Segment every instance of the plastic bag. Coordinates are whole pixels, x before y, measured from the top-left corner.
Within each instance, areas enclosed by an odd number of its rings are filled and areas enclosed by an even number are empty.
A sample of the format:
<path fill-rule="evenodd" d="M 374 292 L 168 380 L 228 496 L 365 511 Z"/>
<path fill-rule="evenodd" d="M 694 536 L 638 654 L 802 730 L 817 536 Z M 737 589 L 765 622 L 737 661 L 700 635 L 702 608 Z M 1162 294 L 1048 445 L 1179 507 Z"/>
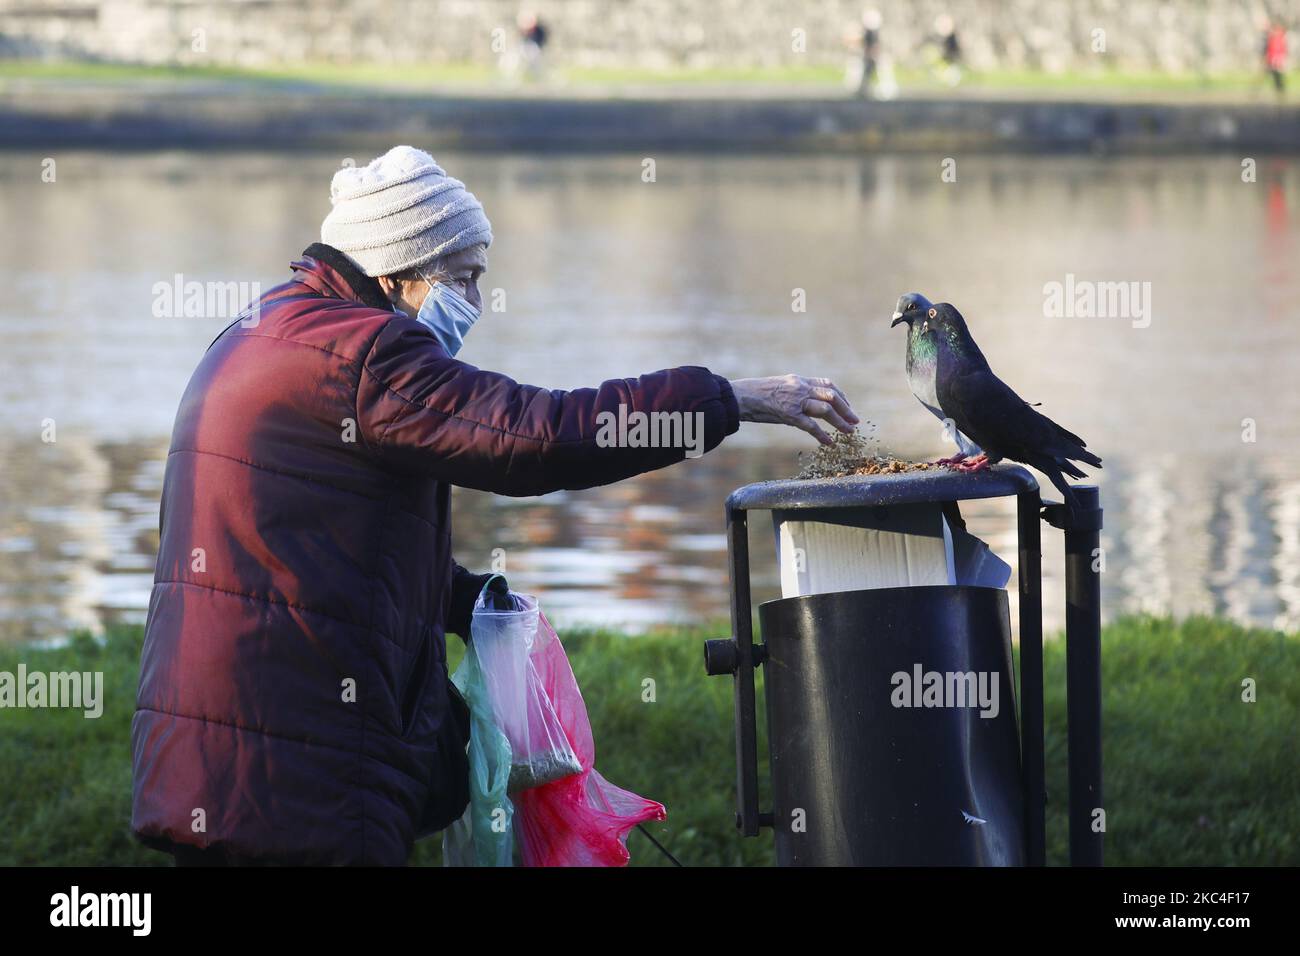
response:
<path fill-rule="evenodd" d="M 630 858 L 625 844 L 628 832 L 642 821 L 667 819 L 663 805 L 612 785 L 594 769 L 594 741 L 584 701 L 562 644 L 543 615 L 539 611 L 530 657 L 540 688 L 551 705 L 582 771 L 534 788 L 524 790 L 515 796 L 515 833 L 524 866 L 624 866 Z"/>
<path fill-rule="evenodd" d="M 474 607 L 471 625 L 471 640 L 497 727 L 509 742 L 511 759 L 507 791 L 512 794 L 555 781 L 583 770 L 553 705 L 540 680 L 533 658 L 539 632 L 540 611 L 535 597 L 510 592 L 508 610 L 492 607 L 491 594 L 485 587 Z"/>
<path fill-rule="evenodd" d="M 471 716 L 471 731 L 468 749 L 470 802 L 463 816 L 445 831 L 443 837 L 443 860 L 445 866 L 512 866 L 514 807 L 506 792 L 511 762 L 511 745 L 496 724 L 481 666 L 475 647 L 471 641 L 462 662 L 450 679 L 466 700 Z"/>

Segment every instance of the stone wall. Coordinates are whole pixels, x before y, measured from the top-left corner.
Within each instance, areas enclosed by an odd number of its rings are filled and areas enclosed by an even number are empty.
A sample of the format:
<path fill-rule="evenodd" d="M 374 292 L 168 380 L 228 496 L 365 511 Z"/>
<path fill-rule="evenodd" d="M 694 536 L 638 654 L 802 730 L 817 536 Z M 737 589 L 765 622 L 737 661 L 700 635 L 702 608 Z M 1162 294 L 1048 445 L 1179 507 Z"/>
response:
<path fill-rule="evenodd" d="M 974 68 L 1091 69 L 1101 62 L 1123 68 L 1218 72 L 1257 69 L 1262 41 L 1258 19 L 1269 9 L 1294 29 L 1300 19 L 1300 0 L 1095 0 L 552 0 L 534 5 L 551 31 L 550 59 L 582 67 L 739 67 L 844 63 L 846 35 L 869 4 L 882 11 L 884 52 L 900 65 L 915 64 L 938 14 L 953 16 L 967 61 Z M 0 0 L 0 55 L 84 56 L 133 62 L 257 66 L 301 62 L 413 63 L 426 60 L 490 64 L 515 50 L 518 0 Z"/>

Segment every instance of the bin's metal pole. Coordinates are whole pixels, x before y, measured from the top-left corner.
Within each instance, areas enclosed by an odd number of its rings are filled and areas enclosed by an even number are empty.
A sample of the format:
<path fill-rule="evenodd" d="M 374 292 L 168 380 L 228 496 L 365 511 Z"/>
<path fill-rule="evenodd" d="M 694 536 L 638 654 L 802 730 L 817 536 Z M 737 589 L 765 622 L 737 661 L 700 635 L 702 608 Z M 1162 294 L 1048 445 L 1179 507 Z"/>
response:
<path fill-rule="evenodd" d="M 1102 808 L 1102 717 L 1100 618 L 1100 530 L 1103 522 L 1097 486 L 1074 486 L 1078 506 L 1065 523 L 1066 628 L 1069 797 L 1069 841 L 1072 866 L 1102 866 L 1104 832 L 1096 812 Z"/>
<path fill-rule="evenodd" d="M 734 683 L 737 778 L 737 824 L 742 836 L 757 836 L 759 831 L 757 748 L 753 636 L 746 511 L 727 509 L 727 529 L 730 579 L 732 584 L 731 605 L 733 636 L 736 646 L 736 666 L 733 677 Z"/>
<path fill-rule="evenodd" d="M 1019 591 L 1020 698 L 1022 778 L 1025 811 L 1026 861 L 1029 866 L 1045 866 L 1045 780 L 1042 622 L 1040 496 L 1037 490 L 1017 495 Z"/>

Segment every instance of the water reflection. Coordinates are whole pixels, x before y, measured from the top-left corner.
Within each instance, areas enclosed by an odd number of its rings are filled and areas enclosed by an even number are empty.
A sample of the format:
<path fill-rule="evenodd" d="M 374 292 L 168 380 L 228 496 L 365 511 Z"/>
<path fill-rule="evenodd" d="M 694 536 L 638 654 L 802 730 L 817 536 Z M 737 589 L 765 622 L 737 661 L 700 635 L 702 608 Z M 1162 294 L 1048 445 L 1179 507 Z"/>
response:
<path fill-rule="evenodd" d="M 606 488 L 514 500 L 458 489 L 455 502 L 457 558 L 468 566 L 485 568 L 501 557 L 514 587 L 542 594 L 552 617 L 562 623 L 600 622 L 640 629 L 667 622 L 721 622 L 729 612 L 721 503 L 732 489 L 755 479 L 789 474 L 795 463 L 792 451 L 759 447 L 724 448 L 704 459 Z M 1300 481 L 1224 461 L 1210 473 L 1185 474 L 1176 462 L 1147 462 L 1130 471 L 1121 460 L 1102 487 L 1106 516 L 1103 598 L 1107 613 L 1168 611 L 1220 613 L 1240 622 L 1292 630 L 1300 628 Z M 142 621 L 151 582 L 165 441 L 90 444 L 62 438 L 53 445 L 0 444 L 6 487 L 24 489 L 0 503 L 0 640 L 57 638 L 73 627 L 96 628 L 113 621 Z M 1010 499 L 969 502 L 962 507 L 970 528 L 1014 567 L 1016 555 L 1014 504 Z M 751 521 L 754 595 L 758 601 L 780 596 L 771 525 L 761 513 Z M 1064 596 L 1059 534 L 1045 528 L 1044 615 L 1048 629 L 1063 627 Z M 1016 591 L 1009 591 L 1015 620 Z"/>
<path fill-rule="evenodd" d="M 76 435 L 59 436 L 56 430 L 54 443 L 14 441 L 11 436 L 0 437 L 0 474 L 6 493 L 0 500 L 0 640 L 53 640 L 76 628 L 97 629 L 116 620 L 142 620 L 151 588 L 158 537 L 158 505 L 167 443 L 165 438 L 148 441 L 97 444 Z"/>
<path fill-rule="evenodd" d="M 795 370 L 835 377 L 893 452 L 930 457 L 944 450 L 934 420 L 913 401 L 902 376 L 902 334 L 888 328 L 889 306 L 907 288 L 959 303 L 997 371 L 1103 455 L 1105 611 L 1214 612 L 1267 627 L 1300 628 L 1300 322 L 1295 209 L 1300 163 L 1261 159 L 1258 184 L 1242 184 L 1236 159 L 967 158 L 949 185 L 923 157 L 661 157 L 656 184 L 640 181 L 640 157 L 439 156 L 485 201 L 497 238 L 484 291 L 503 290 L 508 308 L 476 326 L 463 357 L 538 384 L 563 388 L 676 364 L 703 363 L 730 377 Z M 60 158 L 58 183 L 38 189 L 40 155 L 0 153 L 0 216 L 41 228 L 5 231 L 9 293 L 0 305 L 0 641 L 56 637 L 71 628 L 144 617 L 157 538 L 157 501 L 171 420 L 189 372 L 224 320 L 153 318 L 152 284 L 173 278 L 272 283 L 317 231 L 335 155 L 70 154 Z M 501 548 L 514 586 L 541 592 L 556 620 L 630 624 L 721 619 L 728 610 L 721 502 L 737 485 L 793 473 L 802 435 L 749 425 L 714 455 L 616 486 L 525 501 L 457 493 L 455 539 L 461 562 L 484 568 Z M 1065 277 L 1152 282 L 1155 319 L 1143 330 L 1122 319 L 1043 319 L 1043 284 Z M 970 528 L 1014 564 L 1014 524 L 1009 501 L 967 505 Z M 769 524 L 753 521 L 756 599 L 779 593 Z M 1044 601 L 1048 628 L 1061 626 L 1060 540 L 1047 529 Z M 807 312 L 791 311 L 793 290 L 806 293 Z M 45 420 L 57 422 L 57 441 L 40 440 Z"/>

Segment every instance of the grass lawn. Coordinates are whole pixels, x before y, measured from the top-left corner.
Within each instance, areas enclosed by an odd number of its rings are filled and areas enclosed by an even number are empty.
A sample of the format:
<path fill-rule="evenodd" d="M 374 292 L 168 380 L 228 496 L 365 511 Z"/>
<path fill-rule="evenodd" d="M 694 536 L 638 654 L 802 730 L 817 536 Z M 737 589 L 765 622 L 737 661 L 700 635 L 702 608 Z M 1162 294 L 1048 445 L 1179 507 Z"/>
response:
<path fill-rule="evenodd" d="M 1107 862 L 1112 865 L 1300 864 L 1300 636 L 1245 629 L 1217 620 L 1126 619 L 1109 626 L 1104 633 L 1105 788 L 1108 813 Z M 731 680 L 704 676 L 699 642 L 726 629 L 665 632 L 631 638 L 604 631 L 562 634 L 589 708 L 597 740 L 597 766 L 614 783 L 667 804 L 670 819 L 651 830 L 685 865 L 768 865 L 772 859 L 771 838 L 742 839 L 735 834 Z M 98 641 L 82 634 L 62 649 L 0 648 L 0 671 L 15 672 L 20 661 L 31 671 L 103 670 L 106 703 L 101 719 L 85 720 L 79 711 L 0 709 L 0 865 L 159 864 L 167 858 L 138 846 L 129 835 L 130 786 L 129 731 L 142 635 L 139 628 L 123 628 Z M 1064 644 L 1054 640 L 1046 645 L 1049 863 L 1066 862 Z M 634 865 L 665 865 L 643 834 L 628 837 Z M 413 863 L 437 863 L 437 838 L 418 843 Z M 1256 681 L 1258 702 L 1242 703 L 1242 679 Z M 655 679 L 657 702 L 642 703 L 642 680 Z M 449 646 L 454 665 L 462 649 L 454 637 Z"/>
<path fill-rule="evenodd" d="M 310 62 L 255 69 L 217 66 L 179 66 L 102 62 L 0 60 L 0 84 L 13 79 L 89 82 L 154 81 L 161 84 L 195 81 L 246 82 L 252 84 L 313 86 L 328 90 L 439 92 L 548 91 L 554 94 L 618 94 L 630 88 L 680 88 L 684 94 L 716 87 L 720 95 L 752 88 L 777 96 L 783 86 L 804 93 L 820 90 L 827 96 L 844 96 L 842 65 L 649 69 L 638 67 L 567 67 L 556 64 L 543 84 L 511 86 L 492 65 L 469 63 L 384 64 L 380 63 L 335 64 Z M 982 91 L 1001 94 L 1018 93 L 1071 98 L 1155 96 L 1161 98 L 1265 98 L 1275 100 L 1261 71 L 1208 74 L 1102 70 L 1051 73 L 1032 70 L 967 71 L 955 94 L 925 69 L 899 69 L 896 76 L 904 95 L 977 95 Z"/>

